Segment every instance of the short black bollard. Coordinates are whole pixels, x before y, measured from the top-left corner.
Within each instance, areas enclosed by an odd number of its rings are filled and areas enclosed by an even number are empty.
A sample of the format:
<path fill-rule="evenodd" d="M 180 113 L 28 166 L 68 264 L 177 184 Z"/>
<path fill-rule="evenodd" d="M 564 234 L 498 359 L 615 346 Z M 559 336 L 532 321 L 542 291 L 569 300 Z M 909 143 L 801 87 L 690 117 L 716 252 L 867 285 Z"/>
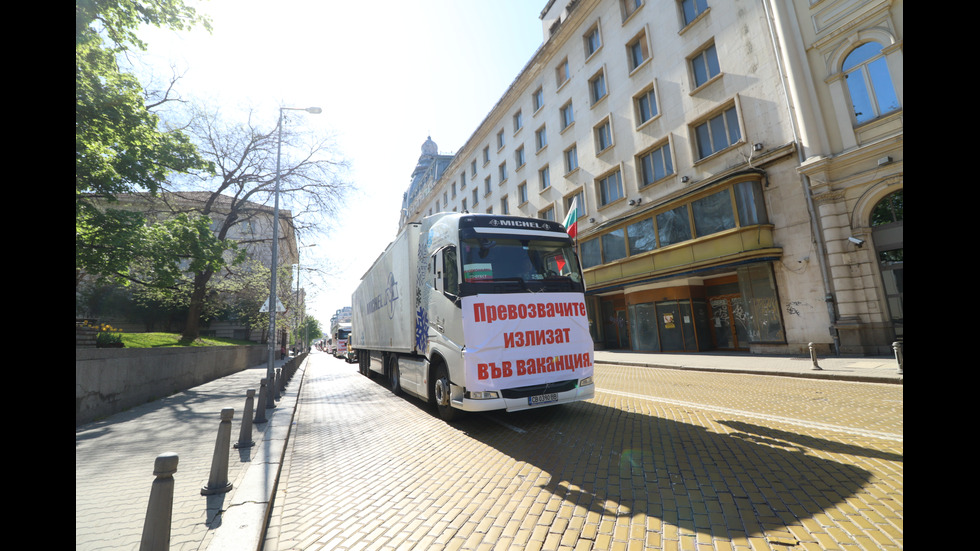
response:
<path fill-rule="evenodd" d="M 266 409 L 274 409 L 276 400 L 275 396 L 276 374 L 275 368 L 272 373 L 272 379 L 267 381 L 266 386 L 264 390 L 266 394 Z"/>
<path fill-rule="evenodd" d="M 813 366 L 812 370 L 822 370 L 822 368 L 818 366 L 816 352 L 813 342 L 810 342 L 808 346 L 811 359 Z"/>
<path fill-rule="evenodd" d="M 282 397 L 281 391 L 283 374 L 282 373 L 282 368 L 278 368 L 275 370 L 276 374 L 275 395 L 275 401 L 280 401 Z"/>
<path fill-rule="evenodd" d="M 156 478 L 152 484 L 141 540 L 140 551 L 169 551 L 171 532 L 174 486 L 173 474 L 177 471 L 179 456 L 175 453 L 169 452 L 160 455 L 155 460 L 153 473 Z"/>
<path fill-rule="evenodd" d="M 896 359 L 898 367 L 898 374 L 903 375 L 903 343 L 900 341 L 895 341 L 892 345 L 893 349 Z"/>
<path fill-rule="evenodd" d="M 266 415 L 267 389 L 266 391 L 267 379 L 262 378 L 260 382 L 260 387 L 258 395 L 258 404 L 256 408 L 254 423 L 259 424 L 267 422 Z"/>
<path fill-rule="evenodd" d="M 238 442 L 233 446 L 236 448 L 247 448 L 254 445 L 254 441 L 252 438 L 252 429 L 255 389 L 248 389 L 247 396 L 242 421 L 239 438 Z"/>
<path fill-rule="evenodd" d="M 212 495 L 229 491 L 233 486 L 228 480 L 231 423 L 234 412 L 234 408 L 223 408 L 220 413 L 221 419 L 213 457 L 211 471 L 208 484 L 201 491 L 201 495 Z"/>

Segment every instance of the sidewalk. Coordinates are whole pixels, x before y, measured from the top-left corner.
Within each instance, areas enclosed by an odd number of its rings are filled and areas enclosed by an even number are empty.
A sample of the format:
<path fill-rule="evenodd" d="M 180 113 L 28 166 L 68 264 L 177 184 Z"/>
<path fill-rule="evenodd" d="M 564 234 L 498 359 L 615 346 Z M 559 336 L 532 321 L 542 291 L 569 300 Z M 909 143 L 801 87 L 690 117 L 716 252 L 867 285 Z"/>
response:
<path fill-rule="evenodd" d="M 260 382 L 267 375 L 266 363 L 185 391 L 76 428 L 76 525 L 75 546 L 77 550 L 139 549 L 151 487 L 155 457 L 167 452 L 177 453 L 179 459 L 174 479 L 173 512 L 171 526 L 171 550 L 219 549 L 240 550 L 259 549 L 270 499 L 275 488 L 305 367 L 301 364 L 274 409 L 266 409 L 266 423 L 253 424 L 251 436 L 255 443 L 252 447 L 234 448 L 239 441 L 248 389 L 256 389 L 254 407 L 257 411 Z M 234 408 L 228 475 L 232 489 L 219 495 L 201 496 L 201 490 L 208 485 L 222 408 Z M 275 367 L 280 368 L 285 362 L 276 360 Z"/>
<path fill-rule="evenodd" d="M 258 549 L 264 534 L 270 503 L 277 483 L 306 366 L 303 361 L 275 408 L 266 410 L 267 423 L 253 425 L 254 446 L 230 451 L 228 480 L 234 485 L 228 493 L 202 497 L 201 490 L 208 482 L 222 408 L 235 408 L 231 442 L 238 443 L 247 389 L 257 389 L 268 368 L 263 364 L 151 403 L 76 428 L 76 550 L 138 549 L 153 477 L 154 458 L 165 452 L 175 452 L 179 457 L 175 481 L 171 535 L 171 549 L 217 551 Z M 818 371 L 809 357 L 775 357 L 740 354 L 654 354 L 598 350 L 595 354 L 596 363 L 801 377 L 899 384 L 903 381 L 894 357 L 818 358 Z"/>
<path fill-rule="evenodd" d="M 807 356 L 762 356 L 743 353 L 720 353 L 674 354 L 595 350 L 595 362 L 650 367 L 697 370 L 813 378 L 847 381 L 893 383 L 899 384 L 903 382 L 896 358 L 883 356 L 867 357 L 817 357 L 817 365 L 820 369 L 815 369 L 813 360 Z"/>

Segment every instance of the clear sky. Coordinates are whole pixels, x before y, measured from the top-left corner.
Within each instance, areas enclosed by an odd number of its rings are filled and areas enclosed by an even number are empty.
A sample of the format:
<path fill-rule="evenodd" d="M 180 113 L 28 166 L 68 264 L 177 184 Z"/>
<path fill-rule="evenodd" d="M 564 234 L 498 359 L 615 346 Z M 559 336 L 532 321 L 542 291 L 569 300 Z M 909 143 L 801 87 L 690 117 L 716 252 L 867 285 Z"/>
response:
<path fill-rule="evenodd" d="M 183 75 L 177 89 L 183 97 L 221 106 L 225 113 L 248 109 L 268 114 L 268 126 L 275 126 L 279 107 L 322 107 L 322 115 L 295 114 L 289 121 L 334 134 L 341 153 L 351 164 L 350 178 L 359 190 L 336 219 L 325 221 L 332 228 L 327 238 L 301 251 L 301 264 L 325 257 L 337 268 L 337 277 L 324 279 L 305 272 L 300 279 L 308 294 L 309 312 L 326 325 L 334 311 L 347 305 L 361 275 L 395 236 L 401 200 L 427 135 L 437 143 L 441 153 L 454 153 L 460 149 L 544 40 L 539 15 L 547 0 L 304 0 L 208 0 L 195 5 L 213 19 L 213 33 L 148 30 L 140 35 L 148 42 L 146 62 L 168 75 L 171 64 Z"/>

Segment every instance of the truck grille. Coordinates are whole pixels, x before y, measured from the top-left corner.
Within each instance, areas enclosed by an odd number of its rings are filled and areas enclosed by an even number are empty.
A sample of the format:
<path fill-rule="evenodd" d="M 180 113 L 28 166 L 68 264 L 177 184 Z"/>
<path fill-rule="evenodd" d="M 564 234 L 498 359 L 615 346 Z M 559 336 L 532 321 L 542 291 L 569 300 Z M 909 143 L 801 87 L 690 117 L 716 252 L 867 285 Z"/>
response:
<path fill-rule="evenodd" d="M 503 398 L 522 398 L 549 393 L 565 392 L 575 389 L 578 383 L 577 379 L 563 381 L 547 384 L 522 387 L 507 389 L 500 391 Z"/>

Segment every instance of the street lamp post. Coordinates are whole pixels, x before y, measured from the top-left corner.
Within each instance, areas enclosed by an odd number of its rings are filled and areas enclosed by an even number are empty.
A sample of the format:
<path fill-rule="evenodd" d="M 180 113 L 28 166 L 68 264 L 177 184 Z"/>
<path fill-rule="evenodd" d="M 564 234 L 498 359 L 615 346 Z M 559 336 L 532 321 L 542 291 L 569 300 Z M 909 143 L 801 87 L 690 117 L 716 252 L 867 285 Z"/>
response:
<path fill-rule="evenodd" d="M 284 111 L 289 110 L 305 111 L 312 114 L 320 114 L 323 110 L 318 107 L 298 108 L 280 107 L 279 112 L 276 172 L 274 192 L 274 213 L 272 243 L 271 276 L 269 306 L 270 316 L 267 375 L 267 381 L 274 381 L 275 373 L 274 365 L 276 337 L 277 281 L 279 213 L 279 201 L 282 131 Z M 269 396 L 275 396 L 271 392 Z"/>

